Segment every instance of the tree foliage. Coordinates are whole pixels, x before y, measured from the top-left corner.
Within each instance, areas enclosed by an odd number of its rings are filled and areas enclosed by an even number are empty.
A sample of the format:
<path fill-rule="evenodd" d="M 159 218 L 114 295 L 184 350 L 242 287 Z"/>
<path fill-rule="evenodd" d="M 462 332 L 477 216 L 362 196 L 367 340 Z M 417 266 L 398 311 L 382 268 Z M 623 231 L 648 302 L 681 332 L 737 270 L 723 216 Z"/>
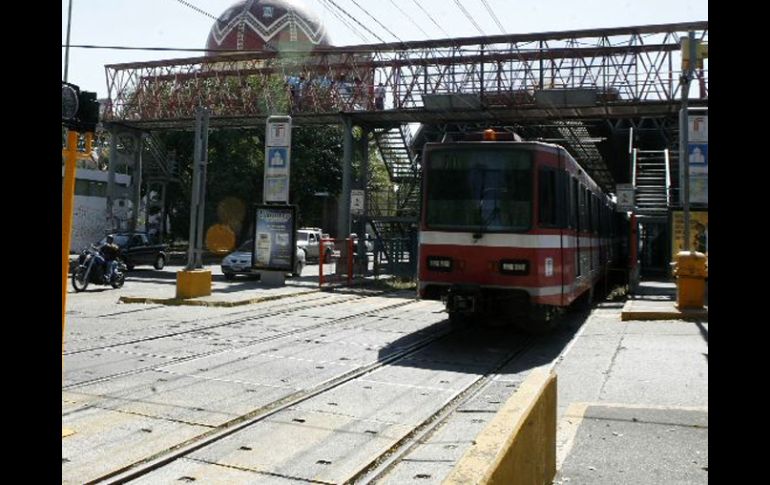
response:
<path fill-rule="evenodd" d="M 205 217 L 206 227 L 222 222 L 222 203 L 239 200 L 246 209 L 238 224 L 231 224 L 239 242 L 249 238 L 252 231 L 253 207 L 262 202 L 265 146 L 263 129 L 242 130 L 212 130 L 209 135 Z M 290 202 L 298 206 L 298 227 L 305 226 L 322 227 L 324 199 L 316 194 L 328 193 L 330 199 L 336 200 L 342 189 L 343 136 L 341 126 L 294 126 L 292 133 L 290 194 Z M 186 240 L 189 234 L 192 170 L 194 140 L 192 132 L 167 132 L 160 135 L 166 149 L 175 151 L 180 183 L 168 185 L 167 205 L 171 220 L 171 228 L 174 239 Z M 370 176 L 368 182 L 369 189 L 375 191 L 387 191 L 391 189 L 387 172 L 372 142 L 369 151 Z M 353 169 L 354 185 L 360 169 L 360 160 L 354 157 Z M 355 131 L 354 136 L 361 136 L 361 131 Z"/>

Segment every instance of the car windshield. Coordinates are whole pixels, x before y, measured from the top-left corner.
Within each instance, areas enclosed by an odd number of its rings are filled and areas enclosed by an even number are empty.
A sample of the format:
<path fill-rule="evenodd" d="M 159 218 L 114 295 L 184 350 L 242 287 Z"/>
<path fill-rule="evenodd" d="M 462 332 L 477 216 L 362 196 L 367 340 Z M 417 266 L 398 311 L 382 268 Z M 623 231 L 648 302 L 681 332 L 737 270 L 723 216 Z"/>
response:
<path fill-rule="evenodd" d="M 244 252 L 251 253 L 253 248 L 253 244 L 252 240 L 249 240 L 245 242 L 238 248 L 237 252 Z"/>

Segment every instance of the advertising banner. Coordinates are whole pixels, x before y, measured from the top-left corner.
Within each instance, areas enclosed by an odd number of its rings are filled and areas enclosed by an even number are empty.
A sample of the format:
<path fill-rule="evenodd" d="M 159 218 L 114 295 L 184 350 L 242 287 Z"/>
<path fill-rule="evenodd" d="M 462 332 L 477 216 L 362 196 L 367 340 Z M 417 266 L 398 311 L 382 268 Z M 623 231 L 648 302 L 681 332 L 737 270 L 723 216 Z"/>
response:
<path fill-rule="evenodd" d="M 705 254 L 708 253 L 708 211 L 690 211 L 690 250 L 701 252 Z M 672 261 L 676 261 L 676 256 L 679 252 L 684 250 L 684 213 L 681 211 L 672 211 Z"/>
<path fill-rule="evenodd" d="M 295 228 L 296 206 L 260 205 L 256 207 L 256 216 L 254 244 L 252 255 L 252 269 L 282 271 L 289 272 L 293 270 L 296 251 L 296 232 Z"/>

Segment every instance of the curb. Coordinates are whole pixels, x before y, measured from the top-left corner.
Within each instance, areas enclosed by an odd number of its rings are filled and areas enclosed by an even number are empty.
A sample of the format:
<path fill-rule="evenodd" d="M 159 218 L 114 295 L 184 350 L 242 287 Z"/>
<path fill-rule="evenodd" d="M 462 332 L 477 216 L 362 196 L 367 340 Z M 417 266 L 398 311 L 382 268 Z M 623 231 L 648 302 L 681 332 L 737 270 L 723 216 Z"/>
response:
<path fill-rule="evenodd" d="M 312 293 L 321 291 L 317 289 L 303 291 L 278 295 L 258 297 L 243 300 L 231 301 L 210 301 L 193 299 L 167 298 L 138 297 L 122 296 L 119 298 L 119 302 L 126 303 L 160 304 L 172 306 L 198 306 L 221 307 L 232 307 L 253 304 Z"/>
<path fill-rule="evenodd" d="M 638 320 L 644 320 L 648 321 L 655 320 L 704 320 L 708 321 L 708 308 L 700 309 L 690 309 L 680 310 L 675 307 L 670 308 L 654 307 L 647 309 L 632 308 L 633 304 L 633 300 L 629 300 L 625 304 L 621 313 L 621 321 Z"/>
<path fill-rule="evenodd" d="M 550 484 L 556 474 L 556 408 L 557 388 L 556 375 L 543 369 L 535 369 L 522 383 L 518 389 L 474 440 L 470 449 L 464 454 L 444 481 L 442 485 L 481 484 L 540 485 Z"/>

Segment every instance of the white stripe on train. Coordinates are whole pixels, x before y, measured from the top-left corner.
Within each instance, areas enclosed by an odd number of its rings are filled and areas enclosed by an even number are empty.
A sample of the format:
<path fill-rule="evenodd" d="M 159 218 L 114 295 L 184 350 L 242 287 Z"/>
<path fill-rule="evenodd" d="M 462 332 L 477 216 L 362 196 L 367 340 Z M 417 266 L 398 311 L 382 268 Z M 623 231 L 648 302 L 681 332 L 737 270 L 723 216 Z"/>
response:
<path fill-rule="evenodd" d="M 491 247 L 515 247 L 537 249 L 545 249 L 572 248 L 576 247 L 576 236 L 567 235 L 508 234 L 485 233 L 480 239 L 474 239 L 472 233 L 465 232 L 420 231 L 420 244 L 447 245 Z M 599 238 L 592 238 L 580 237 L 580 247 L 597 246 L 601 243 Z"/>

